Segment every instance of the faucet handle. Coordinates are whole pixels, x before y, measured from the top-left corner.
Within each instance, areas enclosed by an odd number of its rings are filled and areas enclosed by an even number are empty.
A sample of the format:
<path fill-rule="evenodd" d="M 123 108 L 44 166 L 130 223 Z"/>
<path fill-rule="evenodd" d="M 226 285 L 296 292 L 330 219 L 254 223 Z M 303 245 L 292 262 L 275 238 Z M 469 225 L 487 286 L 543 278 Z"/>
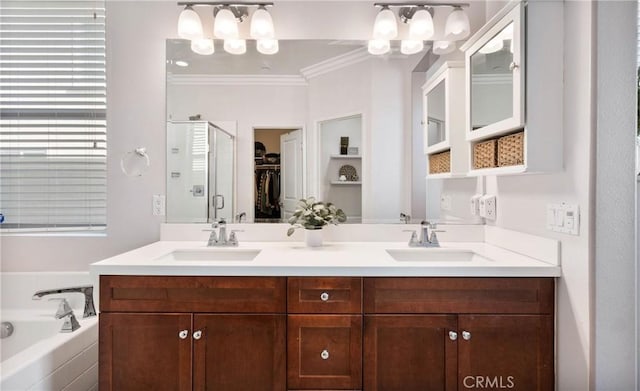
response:
<path fill-rule="evenodd" d="M 60 303 L 57 310 L 54 316 L 58 319 L 60 319 L 70 314 L 73 314 L 73 311 L 68 302 L 66 298 L 51 298 L 47 300 L 50 301 L 60 301 Z"/>
<path fill-rule="evenodd" d="M 411 236 L 408 244 L 412 247 L 417 245 L 418 243 L 417 235 L 415 230 L 403 230 L 403 232 L 411 232 Z"/>
<path fill-rule="evenodd" d="M 437 237 L 436 233 L 445 232 L 447 231 L 442 230 L 436 230 L 432 229 L 429 237 L 429 243 L 434 244 L 438 244 L 439 246 L 439 241 Z"/>
<path fill-rule="evenodd" d="M 231 230 L 228 241 L 230 245 L 236 246 L 238 245 L 238 241 L 237 239 L 236 232 L 244 232 L 244 230 Z"/>

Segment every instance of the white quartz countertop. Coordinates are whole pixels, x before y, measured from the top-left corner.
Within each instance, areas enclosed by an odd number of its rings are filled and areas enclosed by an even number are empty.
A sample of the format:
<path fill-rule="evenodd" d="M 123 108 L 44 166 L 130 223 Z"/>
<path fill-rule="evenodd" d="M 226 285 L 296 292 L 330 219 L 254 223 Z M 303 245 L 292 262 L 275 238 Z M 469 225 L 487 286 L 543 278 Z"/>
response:
<path fill-rule="evenodd" d="M 480 242 L 443 242 L 440 248 L 409 248 L 406 242 L 325 242 L 322 247 L 311 248 L 297 242 L 245 242 L 234 248 L 206 247 L 204 242 L 178 241 L 160 241 L 92 264 L 90 270 L 93 275 L 161 275 L 210 276 L 405 276 L 446 277 L 560 277 L 561 267 L 492 245 Z M 175 260 L 166 256 L 176 250 L 199 250 L 204 252 L 217 250 L 234 251 L 261 250 L 253 260 Z M 386 250 L 408 250 L 414 254 L 418 251 L 425 252 L 425 260 L 397 261 Z M 469 260 L 460 260 L 446 256 L 459 251 L 473 252 Z"/>

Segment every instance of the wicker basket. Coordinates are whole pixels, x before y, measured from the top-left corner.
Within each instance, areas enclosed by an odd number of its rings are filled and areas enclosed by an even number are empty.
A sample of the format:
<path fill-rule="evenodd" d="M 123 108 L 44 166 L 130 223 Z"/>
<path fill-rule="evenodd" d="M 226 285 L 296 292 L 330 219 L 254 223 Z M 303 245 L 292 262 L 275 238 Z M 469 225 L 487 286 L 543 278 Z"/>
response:
<path fill-rule="evenodd" d="M 480 142 L 475 144 L 473 148 L 473 165 L 474 169 L 491 168 L 496 167 L 497 159 L 497 145 L 496 139 L 492 139 L 486 141 Z"/>
<path fill-rule="evenodd" d="M 520 165 L 524 164 L 524 132 L 521 132 L 502 137 L 498 139 L 498 166 L 507 166 Z"/>
<path fill-rule="evenodd" d="M 446 173 L 450 173 L 451 171 L 450 151 L 445 151 L 440 153 L 429 155 L 429 173 L 431 174 Z"/>

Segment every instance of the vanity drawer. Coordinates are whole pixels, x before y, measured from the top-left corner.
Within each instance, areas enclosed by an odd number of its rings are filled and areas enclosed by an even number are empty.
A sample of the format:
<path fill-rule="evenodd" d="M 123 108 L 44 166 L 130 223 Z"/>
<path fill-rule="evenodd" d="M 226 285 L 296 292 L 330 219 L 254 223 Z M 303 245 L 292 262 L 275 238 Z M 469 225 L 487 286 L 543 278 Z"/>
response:
<path fill-rule="evenodd" d="M 293 278 L 288 278 L 288 313 L 361 313 L 362 309 L 362 278 L 337 277 L 324 277 L 318 278 L 314 277 L 302 278 L 297 277 Z"/>
<path fill-rule="evenodd" d="M 362 315 L 289 315 L 287 323 L 287 345 L 288 389 L 293 390 L 348 390 L 361 389 L 362 385 Z"/>
<path fill-rule="evenodd" d="M 100 312 L 179 312 L 236 313 L 286 313 L 286 277 L 209 277 L 175 276 L 100 276 Z"/>
<path fill-rule="evenodd" d="M 554 278 L 466 278 L 365 278 L 363 292 L 364 313 L 469 313 L 480 314 L 485 313 L 498 314 L 502 313 L 515 314 L 554 314 Z"/>

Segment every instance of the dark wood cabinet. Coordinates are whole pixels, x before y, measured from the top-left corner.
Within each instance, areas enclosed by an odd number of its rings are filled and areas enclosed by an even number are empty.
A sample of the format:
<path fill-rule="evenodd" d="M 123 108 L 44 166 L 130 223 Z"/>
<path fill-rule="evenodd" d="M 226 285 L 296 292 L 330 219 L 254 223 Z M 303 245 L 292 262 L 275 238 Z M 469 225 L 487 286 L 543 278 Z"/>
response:
<path fill-rule="evenodd" d="M 192 389 L 191 364 L 192 357 L 191 328 L 192 317 L 188 314 L 141 314 L 101 313 L 99 321 L 99 364 L 100 368 L 99 385 L 100 390 L 134 391 L 145 390 L 172 390 L 187 391 Z"/>
<path fill-rule="evenodd" d="M 362 389 L 362 368 L 361 364 L 362 350 L 362 315 L 288 315 L 288 389 L 300 389 L 347 390 Z"/>
<path fill-rule="evenodd" d="M 350 390 L 383 391 L 498 389 L 545 391 L 554 389 L 554 281 L 550 278 L 303 277 L 215 277 L 101 276 L 100 298 L 99 373 L 101 390 L 208 390 L 223 391 Z"/>
<path fill-rule="evenodd" d="M 495 389 L 509 389 L 523 391 L 539 391 L 554 390 L 553 337 L 554 324 L 552 315 L 459 315 L 458 320 L 459 339 L 458 348 L 458 389 L 480 388 Z"/>
<path fill-rule="evenodd" d="M 364 281 L 365 342 L 364 347 L 364 384 L 366 390 L 422 390 L 507 389 L 530 391 L 554 390 L 553 338 L 554 282 L 549 278 L 369 278 Z M 398 350 L 401 345 L 410 357 L 403 356 Z M 409 340 L 414 342 L 410 345 L 402 345 Z"/>
<path fill-rule="evenodd" d="M 412 391 L 435 390 L 456 390 L 457 384 L 456 362 L 457 352 L 457 343 L 449 338 L 449 332 L 456 329 L 456 317 L 452 315 L 367 315 L 364 319 L 364 389 L 368 391 Z"/>
<path fill-rule="evenodd" d="M 100 390 L 195 390 L 240 391 L 251 390 L 286 391 L 286 279 L 270 277 L 167 277 L 145 276 L 101 276 L 101 280 L 99 354 Z"/>
<path fill-rule="evenodd" d="M 232 390 L 286 390 L 285 348 L 286 315 L 250 314 L 226 314 L 204 315 L 196 314 L 194 318 L 194 333 L 200 332 L 199 339 L 194 340 L 194 390 L 213 390 L 217 391 Z"/>

